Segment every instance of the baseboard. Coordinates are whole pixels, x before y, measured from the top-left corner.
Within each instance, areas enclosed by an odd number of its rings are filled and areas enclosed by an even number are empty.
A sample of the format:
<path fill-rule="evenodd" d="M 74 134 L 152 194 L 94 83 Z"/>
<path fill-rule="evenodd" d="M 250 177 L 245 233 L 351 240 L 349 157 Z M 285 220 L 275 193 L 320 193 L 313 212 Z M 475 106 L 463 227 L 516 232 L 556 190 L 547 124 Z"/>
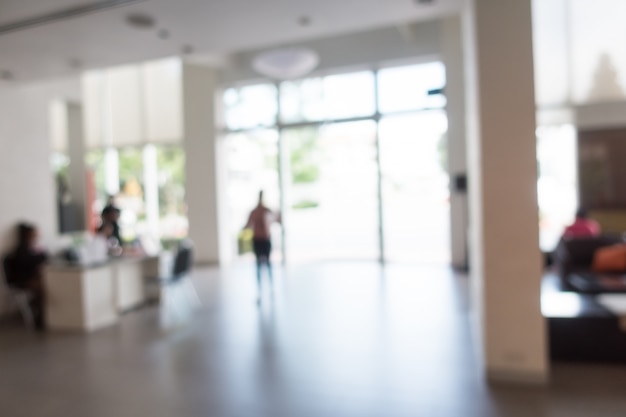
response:
<path fill-rule="evenodd" d="M 530 385 L 541 386 L 549 384 L 549 375 L 547 372 L 523 371 L 497 370 L 490 369 L 492 370 L 487 370 L 487 379 L 489 383 L 498 384 L 509 384 Z"/>

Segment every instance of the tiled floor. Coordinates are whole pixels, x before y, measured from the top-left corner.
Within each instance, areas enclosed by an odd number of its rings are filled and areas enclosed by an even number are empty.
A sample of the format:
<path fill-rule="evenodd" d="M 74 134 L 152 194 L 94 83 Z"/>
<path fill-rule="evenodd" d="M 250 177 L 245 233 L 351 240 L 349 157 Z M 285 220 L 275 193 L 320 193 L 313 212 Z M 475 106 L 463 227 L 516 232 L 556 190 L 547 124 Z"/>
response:
<path fill-rule="evenodd" d="M 225 270 L 199 270 L 194 280 L 205 306 L 189 322 L 162 329 L 157 309 L 147 309 L 126 315 L 120 325 L 89 335 L 36 335 L 17 328 L 0 328 L 0 417 L 133 416 L 258 416 L 279 417 L 408 416 L 475 417 L 498 416 L 596 417 L 626 417 L 626 367 L 554 366 L 551 386 L 546 388 L 488 387 L 483 383 L 472 352 L 464 290 L 465 278 L 456 278 L 444 268 L 394 265 L 382 270 L 377 264 L 330 264 L 294 267 L 277 273 L 273 296 L 266 290 L 261 305 L 257 306 L 253 271 L 246 266 Z"/>

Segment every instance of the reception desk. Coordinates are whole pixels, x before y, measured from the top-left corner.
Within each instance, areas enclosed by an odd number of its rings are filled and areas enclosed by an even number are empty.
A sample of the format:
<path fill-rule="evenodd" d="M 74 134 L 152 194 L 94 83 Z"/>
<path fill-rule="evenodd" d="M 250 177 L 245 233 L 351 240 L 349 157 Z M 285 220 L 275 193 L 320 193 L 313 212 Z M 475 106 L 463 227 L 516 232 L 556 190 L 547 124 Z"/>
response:
<path fill-rule="evenodd" d="M 61 263 L 48 265 L 45 272 L 45 284 L 47 293 L 46 310 L 47 327 L 52 331 L 58 330 L 90 332 L 116 323 L 120 314 L 145 303 L 147 298 L 144 278 L 158 275 L 160 257 L 130 257 L 114 259 L 102 264 L 86 266 Z"/>

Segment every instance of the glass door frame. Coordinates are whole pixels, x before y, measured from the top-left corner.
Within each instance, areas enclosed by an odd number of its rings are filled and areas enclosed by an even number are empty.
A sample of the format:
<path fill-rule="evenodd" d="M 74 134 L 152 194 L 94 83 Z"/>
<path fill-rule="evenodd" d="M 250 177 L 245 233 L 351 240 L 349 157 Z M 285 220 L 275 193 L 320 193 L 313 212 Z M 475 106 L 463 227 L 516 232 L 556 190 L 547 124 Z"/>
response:
<path fill-rule="evenodd" d="M 397 66 L 371 67 L 366 71 L 372 72 L 374 83 L 374 91 L 375 111 L 372 115 L 344 118 L 284 123 L 281 119 L 281 82 L 265 83 L 274 85 L 276 89 L 277 112 L 274 125 L 262 127 L 276 130 L 278 134 L 277 149 L 280 202 L 279 210 L 282 214 L 286 213 L 287 205 L 285 192 L 286 186 L 286 157 L 284 135 L 284 131 L 288 129 L 312 127 L 317 128 L 324 125 L 365 121 L 372 121 L 376 124 L 375 133 L 375 140 L 377 175 L 377 196 L 378 204 L 377 208 L 378 216 L 377 232 L 379 253 L 378 260 L 379 264 L 385 264 L 387 260 L 385 255 L 384 220 L 383 181 L 383 173 L 381 161 L 380 130 L 380 121 L 385 117 L 413 114 L 435 110 L 446 113 L 446 107 L 428 107 L 384 113 L 380 111 L 379 82 L 379 71 L 383 69 L 424 64 L 441 61 L 434 59 L 426 61 L 422 60 Z M 284 224 L 281 228 L 282 248 L 282 264 L 286 265 L 288 258 L 288 239 Z M 254 129 L 222 129 L 222 134 L 247 132 Z"/>

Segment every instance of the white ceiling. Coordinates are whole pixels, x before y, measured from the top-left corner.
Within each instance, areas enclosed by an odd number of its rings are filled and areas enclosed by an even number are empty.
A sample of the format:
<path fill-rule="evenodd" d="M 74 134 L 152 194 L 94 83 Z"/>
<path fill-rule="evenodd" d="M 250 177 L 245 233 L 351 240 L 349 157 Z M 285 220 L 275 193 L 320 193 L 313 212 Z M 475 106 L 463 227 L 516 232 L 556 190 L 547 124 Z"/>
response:
<path fill-rule="evenodd" d="M 184 44 L 192 45 L 195 52 L 219 59 L 233 52 L 352 32 L 434 18 L 457 10 L 460 0 L 435 0 L 433 5 L 421 5 L 415 0 L 145 0 L 138 3 L 0 35 L 0 69 L 13 72 L 17 81 L 57 76 L 78 70 L 69 68 L 71 60 L 79 60 L 84 68 L 95 68 L 180 54 Z M 95 3 L 94 0 L 0 0 L 0 25 L 56 11 L 65 7 Z M 132 12 L 147 13 L 157 20 L 156 28 L 151 30 L 139 30 L 129 27 L 125 22 L 125 16 Z M 310 16 L 311 24 L 305 28 L 298 24 L 298 19 L 302 16 Z M 164 40 L 157 37 L 157 29 L 166 28 L 171 36 Z"/>

